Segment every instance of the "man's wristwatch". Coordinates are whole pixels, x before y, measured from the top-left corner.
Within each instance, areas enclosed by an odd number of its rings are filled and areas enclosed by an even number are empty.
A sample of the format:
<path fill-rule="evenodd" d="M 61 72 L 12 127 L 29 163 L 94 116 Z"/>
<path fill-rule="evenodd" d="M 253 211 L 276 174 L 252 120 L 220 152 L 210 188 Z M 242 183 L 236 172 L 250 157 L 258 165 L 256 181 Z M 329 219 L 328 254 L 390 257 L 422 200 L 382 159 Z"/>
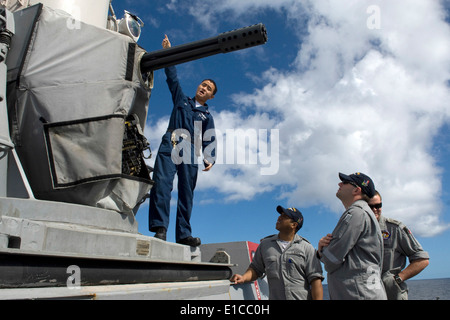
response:
<path fill-rule="evenodd" d="M 394 279 L 399 286 L 403 281 L 399 275 L 395 275 L 394 278 Z"/>

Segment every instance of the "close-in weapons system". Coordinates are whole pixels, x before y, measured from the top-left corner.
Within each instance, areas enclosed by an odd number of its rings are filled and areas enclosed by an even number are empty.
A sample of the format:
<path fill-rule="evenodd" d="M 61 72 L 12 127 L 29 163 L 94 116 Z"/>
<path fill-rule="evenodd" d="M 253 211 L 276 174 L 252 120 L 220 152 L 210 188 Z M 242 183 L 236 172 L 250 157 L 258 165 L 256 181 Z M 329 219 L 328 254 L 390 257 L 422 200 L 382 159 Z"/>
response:
<path fill-rule="evenodd" d="M 267 40 L 267 33 L 264 24 L 257 24 L 255 25 L 239 29 L 223 33 L 218 36 L 190 43 L 156 51 L 144 54 L 141 61 L 141 70 L 146 71 L 155 70 L 167 67 L 173 65 L 190 61 L 221 53 L 227 53 L 244 49 L 264 44 Z"/>
<path fill-rule="evenodd" d="M 264 25 L 260 24 L 227 32 L 211 38 L 148 53 L 137 44 L 143 22 L 136 16 L 126 11 L 123 19 L 117 20 L 110 0 L 87 1 L 79 0 L 71 10 L 69 2 L 60 0 L 8 0 L 0 8 L 0 299 L 19 298 L 110 297 L 175 298 L 229 297 L 232 264 L 223 251 L 206 263 L 200 249 L 168 242 L 138 234 L 135 213 L 152 187 L 151 170 L 145 162 L 149 147 L 144 131 L 155 70 L 221 53 L 237 51 L 266 43 L 267 35 Z M 92 11 L 97 11 L 100 17 L 92 17 Z M 178 288 L 177 293 L 166 288 Z M 111 15 L 107 17 L 108 7 Z"/>

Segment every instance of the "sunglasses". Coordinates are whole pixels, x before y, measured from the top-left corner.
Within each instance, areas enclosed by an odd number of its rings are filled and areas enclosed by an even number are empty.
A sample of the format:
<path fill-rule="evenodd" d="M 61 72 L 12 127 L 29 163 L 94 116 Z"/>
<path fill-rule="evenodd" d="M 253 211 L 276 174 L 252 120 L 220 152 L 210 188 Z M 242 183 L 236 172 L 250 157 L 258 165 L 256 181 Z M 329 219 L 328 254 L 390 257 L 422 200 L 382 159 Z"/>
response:
<path fill-rule="evenodd" d="M 381 209 L 382 207 L 382 203 L 377 204 L 369 205 L 369 206 L 372 210 L 375 209 Z"/>
<path fill-rule="evenodd" d="M 352 182 L 348 181 L 342 181 L 343 184 L 350 184 L 355 187 L 358 188 L 359 186 Z"/>

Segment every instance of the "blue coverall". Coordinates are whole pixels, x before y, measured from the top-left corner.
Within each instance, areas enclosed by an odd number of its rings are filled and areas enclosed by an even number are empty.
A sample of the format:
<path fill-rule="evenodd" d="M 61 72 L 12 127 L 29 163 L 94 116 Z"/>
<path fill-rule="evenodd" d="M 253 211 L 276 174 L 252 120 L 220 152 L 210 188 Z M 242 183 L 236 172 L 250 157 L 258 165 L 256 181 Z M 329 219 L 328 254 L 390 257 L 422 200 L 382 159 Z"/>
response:
<path fill-rule="evenodd" d="M 171 194 L 175 172 L 178 176 L 178 199 L 176 221 L 176 242 L 191 236 L 190 220 L 193 204 L 193 193 L 196 185 L 198 170 L 198 166 L 194 148 L 194 128 L 201 123 L 201 127 L 203 140 L 201 145 L 203 150 L 213 143 L 208 149 L 213 148 L 212 152 L 204 153 L 204 158 L 210 163 L 215 164 L 215 132 L 210 139 L 211 131 L 208 131 L 208 137 L 204 137 L 206 130 L 214 130 L 214 120 L 208 109 L 208 105 L 196 107 L 195 100 L 185 95 L 180 85 L 175 67 L 167 67 L 165 71 L 169 89 L 172 95 L 173 107 L 168 128 L 162 139 L 155 162 L 153 174 L 154 185 L 151 190 L 150 196 L 149 219 L 149 230 L 155 232 L 159 226 L 168 229 L 169 222 Z M 185 161 L 176 165 L 172 159 L 173 144 L 171 140 L 172 134 L 176 129 L 186 129 L 190 134 L 191 139 L 186 139 L 184 143 L 189 142 L 191 149 L 191 161 Z M 182 141 L 177 138 L 177 142 Z"/>

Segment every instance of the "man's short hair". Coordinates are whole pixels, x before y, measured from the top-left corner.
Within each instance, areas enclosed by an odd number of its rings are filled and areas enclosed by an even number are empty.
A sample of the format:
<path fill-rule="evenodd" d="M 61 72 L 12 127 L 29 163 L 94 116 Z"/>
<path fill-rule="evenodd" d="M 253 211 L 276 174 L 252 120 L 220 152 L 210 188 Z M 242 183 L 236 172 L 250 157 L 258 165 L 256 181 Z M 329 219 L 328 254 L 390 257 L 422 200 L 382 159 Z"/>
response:
<path fill-rule="evenodd" d="M 369 202 L 371 198 L 367 195 L 365 193 L 361 192 L 361 194 L 362 200 L 368 203 L 369 203 Z"/>

